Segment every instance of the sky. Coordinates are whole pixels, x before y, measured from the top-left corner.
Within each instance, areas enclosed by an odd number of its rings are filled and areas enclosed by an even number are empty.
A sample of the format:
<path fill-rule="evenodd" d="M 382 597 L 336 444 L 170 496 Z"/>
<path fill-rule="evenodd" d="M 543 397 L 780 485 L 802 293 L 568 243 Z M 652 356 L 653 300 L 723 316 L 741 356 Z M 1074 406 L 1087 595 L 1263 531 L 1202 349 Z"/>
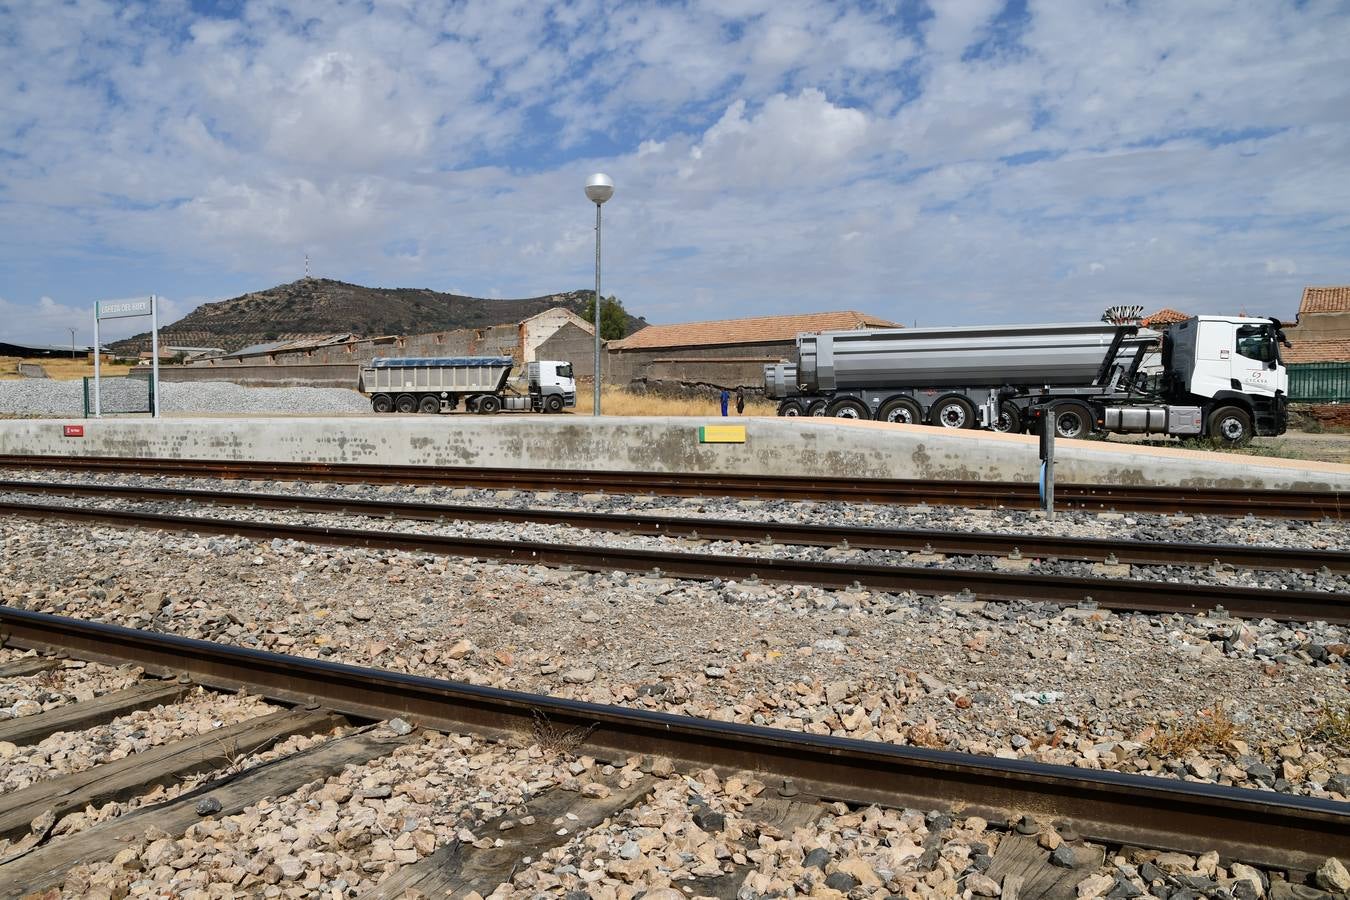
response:
<path fill-rule="evenodd" d="M 0 339 L 62 344 L 91 341 L 93 302 L 158 294 L 169 322 L 199 305 L 301 278 L 307 253 L 315 275 L 380 287 L 421 287 L 488 297 L 529 297 L 593 284 L 594 209 L 582 192 L 588 174 L 603 170 L 617 186 L 603 213 L 603 289 L 654 323 L 849 308 L 917 325 L 1094 320 L 1111 304 L 1293 317 L 1303 285 L 1350 282 L 1350 1 L 948 0 L 855 3 L 803 0 L 530 3 L 399 0 L 154 0 L 11 0 L 0 5 Z M 109 338 L 144 330 L 144 319 L 109 323 Z"/>

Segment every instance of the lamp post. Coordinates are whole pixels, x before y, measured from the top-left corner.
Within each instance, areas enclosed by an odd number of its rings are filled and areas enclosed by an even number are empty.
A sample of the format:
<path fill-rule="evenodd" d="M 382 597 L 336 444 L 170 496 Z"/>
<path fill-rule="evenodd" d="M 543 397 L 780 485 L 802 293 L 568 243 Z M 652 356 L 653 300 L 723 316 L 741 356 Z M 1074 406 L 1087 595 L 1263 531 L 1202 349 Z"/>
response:
<path fill-rule="evenodd" d="M 71 356 L 72 360 L 75 359 L 75 340 L 76 328 L 72 327 L 67 328 L 71 335 Z"/>
<path fill-rule="evenodd" d="M 588 199 L 595 203 L 596 213 L 594 320 L 594 378 L 593 415 L 599 416 L 601 412 L 601 221 L 601 205 L 612 197 L 614 190 L 613 181 L 606 175 L 599 172 L 588 177 L 585 189 L 585 193 Z"/>

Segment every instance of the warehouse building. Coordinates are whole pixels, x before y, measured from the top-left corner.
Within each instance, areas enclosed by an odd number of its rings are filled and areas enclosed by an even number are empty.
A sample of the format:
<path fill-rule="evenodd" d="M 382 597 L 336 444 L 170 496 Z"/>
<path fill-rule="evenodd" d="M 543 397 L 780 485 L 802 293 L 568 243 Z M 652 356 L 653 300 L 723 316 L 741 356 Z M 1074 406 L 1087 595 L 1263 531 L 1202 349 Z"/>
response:
<path fill-rule="evenodd" d="M 522 363 L 544 358 L 572 362 L 579 377 L 590 377 L 593 371 L 593 327 L 568 309 L 559 306 L 518 322 L 478 328 L 364 338 L 348 333 L 255 345 L 230 353 L 200 358 L 164 374 L 164 380 L 188 381 L 225 380 L 247 385 L 301 385 L 355 387 L 359 368 L 377 357 L 480 356 L 509 356 Z"/>
<path fill-rule="evenodd" d="M 855 311 L 842 311 L 695 322 L 669 325 L 651 325 L 623 339 L 609 342 L 606 380 L 621 385 L 635 384 L 650 387 L 684 387 L 743 388 L 756 391 L 763 389 L 763 365 L 794 358 L 797 338 L 800 333 L 900 326 L 888 320 Z"/>

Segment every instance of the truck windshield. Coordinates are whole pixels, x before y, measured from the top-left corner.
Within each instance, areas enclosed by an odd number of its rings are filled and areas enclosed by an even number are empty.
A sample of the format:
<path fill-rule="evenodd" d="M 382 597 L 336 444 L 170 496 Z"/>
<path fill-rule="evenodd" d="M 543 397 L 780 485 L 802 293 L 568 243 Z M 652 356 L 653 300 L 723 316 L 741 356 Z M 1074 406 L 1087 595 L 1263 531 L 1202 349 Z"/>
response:
<path fill-rule="evenodd" d="M 1278 358 L 1274 338 L 1269 325 L 1244 325 L 1238 327 L 1236 334 L 1236 352 L 1246 358 L 1262 362 L 1273 362 Z"/>
<path fill-rule="evenodd" d="M 571 364 L 563 364 L 556 367 L 556 373 L 558 377 L 570 379 L 573 378 L 573 369 Z"/>

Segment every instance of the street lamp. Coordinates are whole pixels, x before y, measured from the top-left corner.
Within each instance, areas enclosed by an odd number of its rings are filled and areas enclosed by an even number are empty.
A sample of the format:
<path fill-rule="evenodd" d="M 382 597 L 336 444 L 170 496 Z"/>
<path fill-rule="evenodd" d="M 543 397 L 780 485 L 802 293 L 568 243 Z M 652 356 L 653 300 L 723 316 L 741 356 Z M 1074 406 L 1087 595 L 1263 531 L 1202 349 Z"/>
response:
<path fill-rule="evenodd" d="M 75 359 L 75 340 L 76 328 L 72 327 L 67 328 L 71 335 L 71 356 L 72 360 Z"/>
<path fill-rule="evenodd" d="M 601 205 L 612 197 L 614 190 L 613 181 L 606 175 L 599 172 L 588 177 L 585 189 L 585 193 L 588 199 L 595 203 L 596 213 L 594 320 L 594 378 L 593 415 L 601 415 Z"/>

